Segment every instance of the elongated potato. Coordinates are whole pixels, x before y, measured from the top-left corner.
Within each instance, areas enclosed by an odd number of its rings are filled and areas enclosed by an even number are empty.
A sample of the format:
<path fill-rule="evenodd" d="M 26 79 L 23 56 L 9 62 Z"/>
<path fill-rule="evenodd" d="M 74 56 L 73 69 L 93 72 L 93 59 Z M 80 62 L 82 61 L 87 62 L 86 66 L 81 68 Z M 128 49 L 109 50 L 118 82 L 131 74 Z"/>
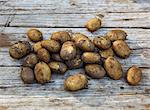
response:
<path fill-rule="evenodd" d="M 75 69 L 79 68 L 83 66 L 83 62 L 80 55 L 76 55 L 76 57 L 74 59 L 66 61 L 65 62 L 69 69 Z"/>
<path fill-rule="evenodd" d="M 70 41 L 68 41 L 64 43 L 61 48 L 60 55 L 63 60 L 69 60 L 73 59 L 76 55 L 76 47 L 74 43 Z"/>
<path fill-rule="evenodd" d="M 53 52 L 54 53 L 59 52 L 61 47 L 60 46 L 59 42 L 58 42 L 54 40 L 43 40 L 42 42 L 41 40 L 41 45 L 42 47 L 47 49 L 49 52 Z"/>
<path fill-rule="evenodd" d="M 33 44 L 33 49 L 36 54 L 38 50 L 42 48 L 41 43 L 42 42 L 35 42 L 37 43 Z"/>
<path fill-rule="evenodd" d="M 88 37 L 80 33 L 77 33 L 73 34 L 73 39 L 72 39 L 75 43 L 77 47 L 84 51 L 94 51 L 95 47 L 94 45 Z"/>
<path fill-rule="evenodd" d="M 107 49 L 111 47 L 111 41 L 105 37 L 101 36 L 97 36 L 99 37 L 95 37 L 93 40 L 93 42 L 95 45 L 96 46 L 100 49 Z"/>
<path fill-rule="evenodd" d="M 60 56 L 60 54 L 56 53 L 52 53 L 54 54 L 51 54 L 52 59 L 55 61 L 63 62 L 63 60 Z"/>
<path fill-rule="evenodd" d="M 130 48 L 129 47 L 126 42 L 125 42 L 121 40 L 118 40 L 113 42 L 113 46 L 112 46 L 114 51 L 116 54 L 118 56 L 122 58 L 125 58 L 129 56 L 131 52 Z"/>
<path fill-rule="evenodd" d="M 110 56 L 114 57 L 112 56 L 114 56 L 114 52 L 113 52 L 112 48 L 111 48 L 104 50 L 100 50 L 99 53 L 102 58 L 108 58 Z"/>
<path fill-rule="evenodd" d="M 99 79 L 103 78 L 106 73 L 106 72 L 102 66 L 97 64 L 87 64 L 85 67 L 85 72 L 91 77 L 95 79 Z"/>
<path fill-rule="evenodd" d="M 30 43 L 26 41 L 20 41 L 18 42 L 17 42 L 10 47 L 9 49 L 9 53 L 11 57 L 15 59 L 19 59 L 25 56 L 32 51 L 32 49 Z"/>
<path fill-rule="evenodd" d="M 115 80 L 116 80 L 120 79 L 123 73 L 121 65 L 118 60 L 113 57 L 108 57 L 105 61 L 104 63 L 104 67 L 109 77 Z"/>
<path fill-rule="evenodd" d="M 50 55 L 48 51 L 44 48 L 42 48 L 38 50 L 37 55 L 40 61 L 45 61 L 43 62 L 48 63 L 50 60 Z"/>
<path fill-rule="evenodd" d="M 100 58 L 101 58 L 99 54 L 94 52 L 84 52 L 81 58 L 82 58 L 83 62 L 88 63 L 99 63 L 100 62 Z"/>
<path fill-rule="evenodd" d="M 68 32 L 64 31 L 58 31 L 60 32 L 56 32 L 52 33 L 52 34 L 50 39 L 55 40 L 62 44 L 67 41 L 70 41 L 71 39 L 71 37 Z"/>
<path fill-rule="evenodd" d="M 126 78 L 128 83 L 131 85 L 137 85 L 140 81 L 142 77 L 142 73 L 141 69 L 136 66 L 133 66 L 129 68 L 127 72 Z"/>
<path fill-rule="evenodd" d="M 54 62 L 51 62 L 48 64 L 52 71 L 56 73 L 62 73 L 63 74 L 67 71 L 67 67 L 64 63 L 60 62 L 52 61 Z"/>
<path fill-rule="evenodd" d="M 21 78 L 25 84 L 31 84 L 35 82 L 35 80 L 34 73 L 32 69 L 28 67 L 23 67 L 21 70 Z"/>
<path fill-rule="evenodd" d="M 87 77 L 84 75 L 80 73 L 76 73 L 76 74 L 70 76 L 65 79 L 64 84 L 64 88 L 69 91 L 76 91 L 82 89 L 86 87 L 88 83 Z"/>
<path fill-rule="evenodd" d="M 35 77 L 38 83 L 43 84 L 49 81 L 50 81 L 51 75 L 51 71 L 49 67 L 46 63 L 42 62 L 38 62 L 40 63 L 37 63 L 34 69 Z"/>
<path fill-rule="evenodd" d="M 100 19 L 95 17 L 96 18 L 92 18 L 87 21 L 85 25 L 86 28 L 91 32 L 93 32 L 97 30 L 101 27 L 101 20 Z"/>
<path fill-rule="evenodd" d="M 112 41 L 119 40 L 125 40 L 127 36 L 127 33 L 125 31 L 121 30 L 112 30 L 108 32 L 107 31 L 106 36 L 107 38 Z"/>
<path fill-rule="evenodd" d="M 30 40 L 34 42 L 37 42 L 43 40 L 43 36 L 41 32 L 37 29 L 30 29 L 29 31 L 28 29 L 27 35 Z"/>
<path fill-rule="evenodd" d="M 38 62 L 38 58 L 36 54 L 32 53 L 28 54 L 30 55 L 27 55 L 23 62 L 23 66 L 26 67 L 28 67 L 33 68 Z"/>

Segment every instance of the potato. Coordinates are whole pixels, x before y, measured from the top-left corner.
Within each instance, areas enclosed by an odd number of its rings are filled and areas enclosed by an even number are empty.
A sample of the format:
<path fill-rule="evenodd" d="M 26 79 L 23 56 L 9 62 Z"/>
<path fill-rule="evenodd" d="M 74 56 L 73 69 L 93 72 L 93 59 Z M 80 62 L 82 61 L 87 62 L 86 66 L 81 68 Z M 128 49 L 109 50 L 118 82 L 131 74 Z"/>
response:
<path fill-rule="evenodd" d="M 83 62 L 80 55 L 75 55 L 77 56 L 73 59 L 71 60 L 69 60 L 65 62 L 69 69 L 75 69 L 79 68 L 83 66 Z"/>
<path fill-rule="evenodd" d="M 36 54 L 38 50 L 42 48 L 41 43 L 42 42 L 38 42 L 34 44 L 33 45 L 33 49 Z"/>
<path fill-rule="evenodd" d="M 67 70 L 67 66 L 63 63 L 61 62 L 53 61 L 48 64 L 52 71 L 56 73 L 60 73 L 64 74 Z"/>
<path fill-rule="evenodd" d="M 51 53 L 51 58 L 55 61 L 63 62 L 63 59 L 59 56 L 61 55 L 57 53 L 53 53 L 52 55 Z"/>
<path fill-rule="evenodd" d="M 104 62 L 104 67 L 109 77 L 115 80 L 117 80 L 121 78 L 123 73 L 121 65 L 118 60 L 113 57 L 108 57 Z"/>
<path fill-rule="evenodd" d="M 85 67 L 85 71 L 87 74 L 88 75 L 93 78 L 95 79 L 99 79 L 103 78 L 106 73 L 106 72 L 102 66 L 97 64 L 87 64 Z"/>
<path fill-rule="evenodd" d="M 112 30 L 108 32 L 107 31 L 106 36 L 107 38 L 112 41 L 119 40 L 125 40 L 127 36 L 127 33 L 125 31 L 121 30 Z"/>
<path fill-rule="evenodd" d="M 36 54 L 32 53 L 28 54 L 30 55 L 27 55 L 23 62 L 23 66 L 33 68 L 38 62 L 38 58 Z"/>
<path fill-rule="evenodd" d="M 50 60 L 50 55 L 48 51 L 44 48 L 42 48 L 38 50 L 37 55 L 40 61 L 45 61 L 43 62 L 48 63 Z"/>
<path fill-rule="evenodd" d="M 94 52 L 84 52 L 82 56 L 81 57 L 83 61 L 83 62 L 88 63 L 99 63 L 100 62 L 100 58 L 101 58 L 99 54 Z"/>
<path fill-rule="evenodd" d="M 60 32 L 56 32 L 52 33 L 51 38 L 49 39 L 55 40 L 62 44 L 67 41 L 71 40 L 71 37 L 68 32 L 64 31 L 58 31 Z"/>
<path fill-rule="evenodd" d="M 21 70 L 21 78 L 25 84 L 31 84 L 35 82 L 35 80 L 34 73 L 32 69 L 28 67 L 23 67 Z"/>
<path fill-rule="evenodd" d="M 85 27 L 91 32 L 93 32 L 97 30 L 101 27 L 101 20 L 100 19 L 95 17 L 96 18 L 92 18 L 86 22 Z"/>
<path fill-rule="evenodd" d="M 88 37 L 84 35 L 79 33 L 75 33 L 74 35 L 73 33 L 73 39 L 72 39 L 75 43 L 77 47 L 84 51 L 94 51 L 95 47 L 94 45 Z"/>
<path fill-rule="evenodd" d="M 49 81 L 50 81 L 51 75 L 51 71 L 49 67 L 46 63 L 42 62 L 38 62 L 40 63 L 37 63 L 34 69 L 35 77 L 38 83 L 43 84 Z"/>
<path fill-rule="evenodd" d="M 30 40 L 34 42 L 37 42 L 43 40 L 43 36 L 41 32 L 37 29 L 30 29 L 29 31 L 28 29 L 27 35 Z"/>
<path fill-rule="evenodd" d="M 69 60 L 73 59 L 76 55 L 76 47 L 74 43 L 70 41 L 65 42 L 62 46 L 60 51 L 60 55 L 63 60 Z"/>
<path fill-rule="evenodd" d="M 93 40 L 93 42 L 97 48 L 98 47 L 100 49 L 107 49 L 111 47 L 111 41 L 105 37 L 99 36 L 97 38 L 96 36 Z"/>
<path fill-rule="evenodd" d="M 112 56 L 114 56 L 114 52 L 113 52 L 112 48 L 111 48 L 104 50 L 100 50 L 99 53 L 102 58 L 108 58 L 110 56 L 114 57 Z"/>
<path fill-rule="evenodd" d="M 86 87 L 88 83 L 87 77 L 84 75 L 80 73 L 75 73 L 75 74 L 70 76 L 65 79 L 64 84 L 64 88 L 69 91 L 76 91 L 82 89 Z"/>
<path fill-rule="evenodd" d="M 142 76 L 142 72 L 141 69 L 135 66 L 133 66 L 129 68 L 127 72 L 126 78 L 128 83 L 131 85 L 137 85 L 140 81 Z"/>
<path fill-rule="evenodd" d="M 49 52 L 53 52 L 54 53 L 59 52 L 61 47 L 60 46 L 59 42 L 58 42 L 54 40 L 45 40 L 41 41 L 41 44 L 43 48 L 46 48 Z"/>
<path fill-rule="evenodd" d="M 9 49 L 9 53 L 11 57 L 15 59 L 19 59 L 25 56 L 32 51 L 32 49 L 30 43 L 26 41 L 20 41 L 12 45 Z"/>
<path fill-rule="evenodd" d="M 122 58 L 125 58 L 129 56 L 131 52 L 130 48 L 129 47 L 126 42 L 125 42 L 121 40 L 118 40 L 113 42 L 113 46 L 112 46 L 114 51 L 116 54 L 118 56 Z"/>

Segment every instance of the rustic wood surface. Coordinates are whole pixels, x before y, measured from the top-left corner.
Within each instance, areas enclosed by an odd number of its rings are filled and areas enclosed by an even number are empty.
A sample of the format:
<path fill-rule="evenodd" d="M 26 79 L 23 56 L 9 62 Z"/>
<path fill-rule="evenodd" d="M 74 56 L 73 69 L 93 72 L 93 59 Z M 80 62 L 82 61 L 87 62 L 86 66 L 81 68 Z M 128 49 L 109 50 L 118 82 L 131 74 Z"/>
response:
<path fill-rule="evenodd" d="M 100 110 L 146 110 L 150 110 L 150 1 L 148 0 L 54 0 L 0 0 L 0 110 L 55 110 L 53 109 L 60 110 L 89 110 L 93 109 Z M 20 71 L 21 61 L 17 61 L 9 57 L 8 50 L 9 46 L 15 42 L 19 40 L 27 40 L 25 34 L 27 30 L 32 27 L 35 27 L 39 29 L 43 32 L 45 39 L 50 37 L 50 34 L 55 31 L 64 30 L 75 32 L 79 32 L 83 33 L 87 35 L 92 39 L 95 35 L 101 35 L 105 34 L 108 30 L 115 29 L 121 29 L 125 30 L 128 34 L 127 41 L 132 50 L 132 55 L 128 58 L 123 60 L 118 58 L 123 65 L 124 73 L 132 65 L 136 65 L 142 68 L 143 76 L 142 80 L 138 86 L 129 86 L 123 78 L 120 80 L 115 81 L 110 79 L 106 77 L 100 80 L 96 80 L 90 79 L 89 82 L 88 89 L 84 89 L 80 91 L 76 92 L 68 92 L 64 90 L 63 85 L 63 81 L 66 76 L 76 71 L 83 71 L 81 69 L 69 71 L 64 75 L 53 74 L 52 79 L 50 82 L 42 86 L 38 84 L 26 85 L 21 81 L 20 76 Z M 97 16 L 95 15 L 102 17 L 103 21 L 102 28 L 97 31 L 93 33 L 88 32 L 84 27 L 85 21 L 92 17 Z"/>

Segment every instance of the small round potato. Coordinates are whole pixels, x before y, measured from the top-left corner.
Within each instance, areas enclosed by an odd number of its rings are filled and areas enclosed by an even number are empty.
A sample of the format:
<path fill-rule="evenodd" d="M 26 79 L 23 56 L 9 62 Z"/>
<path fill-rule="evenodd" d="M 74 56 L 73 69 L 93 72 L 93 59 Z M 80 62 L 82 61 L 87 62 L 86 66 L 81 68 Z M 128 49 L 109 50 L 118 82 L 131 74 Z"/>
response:
<path fill-rule="evenodd" d="M 106 73 L 106 72 L 102 66 L 97 64 L 87 64 L 85 67 L 85 72 L 91 77 L 95 79 L 100 79 L 104 77 Z"/>
<path fill-rule="evenodd" d="M 75 33 L 74 35 L 73 33 L 73 39 L 72 39 L 75 43 L 77 47 L 84 51 L 94 51 L 95 47 L 94 45 L 88 37 L 84 35 L 79 33 Z"/>
<path fill-rule="evenodd" d="M 110 56 L 114 57 L 112 56 L 114 56 L 114 52 L 113 52 L 112 48 L 111 48 L 104 50 L 100 50 L 99 53 L 100 54 L 102 58 L 108 58 Z"/>
<path fill-rule="evenodd" d="M 117 40 L 113 42 L 113 46 L 112 46 L 114 51 L 116 54 L 118 56 L 122 58 L 126 58 L 130 55 L 131 51 L 129 47 L 126 42 L 125 42 L 122 40 Z"/>
<path fill-rule="evenodd" d="M 65 79 L 64 84 L 64 88 L 69 91 L 76 91 L 82 89 L 86 87 L 88 83 L 87 77 L 84 75 L 80 73 L 76 73 L 76 74 L 70 76 Z"/>
<path fill-rule="evenodd" d="M 38 50 L 37 55 L 40 61 L 45 61 L 43 62 L 48 63 L 50 60 L 50 55 L 48 51 L 44 48 L 42 48 Z"/>
<path fill-rule="evenodd" d="M 54 62 L 51 62 L 48 64 L 52 71 L 56 73 L 60 73 L 63 74 L 67 71 L 67 67 L 64 63 L 60 62 L 52 61 Z"/>
<path fill-rule="evenodd" d="M 31 84 L 35 82 L 35 80 L 34 73 L 32 69 L 28 67 L 23 67 L 21 70 L 21 78 L 25 84 Z"/>
<path fill-rule="evenodd" d="M 127 72 L 127 78 L 126 76 L 127 82 L 131 85 L 137 85 L 140 81 L 142 76 L 142 72 L 141 69 L 135 66 L 133 66 L 129 68 Z"/>
<path fill-rule="evenodd" d="M 28 67 L 33 68 L 38 62 L 38 58 L 36 54 L 32 53 L 28 55 L 27 55 L 24 61 L 23 60 L 23 65 L 24 67 Z"/>
<path fill-rule="evenodd" d="M 100 49 L 107 49 L 111 47 L 111 41 L 105 37 L 99 36 L 100 37 L 95 37 L 93 40 L 93 42 L 95 45 L 96 46 Z"/>
<path fill-rule="evenodd" d="M 94 52 L 84 52 L 82 56 L 81 57 L 83 62 L 88 63 L 99 63 L 100 62 L 100 58 L 101 58 L 99 54 Z"/>
<path fill-rule="evenodd" d="M 60 54 L 56 53 L 52 53 L 54 54 L 51 54 L 52 59 L 55 61 L 63 62 L 63 60 L 60 56 Z"/>
<path fill-rule="evenodd" d="M 9 49 L 9 53 L 12 58 L 19 59 L 25 56 L 29 53 L 30 53 L 32 49 L 30 43 L 26 41 L 20 41 L 12 45 Z"/>
<path fill-rule="evenodd" d="M 34 44 L 33 45 L 33 49 L 36 54 L 38 50 L 42 48 L 41 43 L 42 42 L 38 42 Z"/>
<path fill-rule="evenodd" d="M 80 55 L 75 55 L 77 56 L 73 59 L 71 60 L 69 60 L 65 62 L 69 69 L 75 69 L 79 68 L 83 66 L 83 62 Z"/>
<path fill-rule="evenodd" d="M 86 22 L 85 26 L 90 32 L 93 32 L 97 30 L 101 27 L 101 20 L 100 19 L 95 17 L 96 18 L 93 18 L 87 21 L 87 24 Z"/>
<path fill-rule="evenodd" d="M 50 81 L 51 75 L 51 71 L 49 67 L 46 63 L 42 62 L 38 62 L 40 63 L 37 63 L 34 69 L 35 77 L 38 83 L 43 84 L 49 81 Z"/>
<path fill-rule="evenodd" d="M 54 40 L 45 40 L 41 41 L 41 44 L 43 48 L 46 48 L 49 52 L 53 52 L 54 53 L 59 52 L 61 47 L 60 46 L 59 42 L 58 42 Z"/>
<path fill-rule="evenodd" d="M 127 33 L 125 31 L 121 30 L 112 30 L 108 32 L 107 31 L 106 36 L 107 38 L 112 41 L 119 40 L 125 40 L 127 36 Z"/>
<path fill-rule="evenodd" d="M 68 41 L 64 43 L 61 48 L 60 55 L 63 60 L 69 60 L 73 59 L 76 55 L 76 47 L 74 43 L 70 41 Z"/>
<path fill-rule="evenodd" d="M 43 40 L 43 36 L 41 32 L 37 29 L 30 29 L 29 31 L 28 29 L 27 35 L 30 40 L 34 42 L 37 42 Z"/>
<path fill-rule="evenodd" d="M 51 38 L 49 39 L 55 40 L 62 44 L 67 41 L 71 40 L 71 37 L 68 32 L 64 31 L 58 31 L 60 32 L 56 32 L 52 33 Z"/>
<path fill-rule="evenodd" d="M 123 73 L 121 65 L 118 60 L 113 57 L 108 57 L 105 61 L 104 63 L 104 67 L 109 77 L 115 80 L 116 80 L 120 79 Z"/>

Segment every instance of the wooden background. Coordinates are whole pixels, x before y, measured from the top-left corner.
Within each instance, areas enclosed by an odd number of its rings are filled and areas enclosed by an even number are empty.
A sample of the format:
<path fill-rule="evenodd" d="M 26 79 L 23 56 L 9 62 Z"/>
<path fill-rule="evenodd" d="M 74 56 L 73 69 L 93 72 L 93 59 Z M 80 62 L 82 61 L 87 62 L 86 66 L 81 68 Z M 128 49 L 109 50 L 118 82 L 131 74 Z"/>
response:
<path fill-rule="evenodd" d="M 148 0 L 0 0 L 0 110 L 51 110 L 55 109 L 66 110 L 89 110 L 93 109 L 102 110 L 104 109 L 109 110 L 140 110 L 138 109 L 146 110 L 150 109 L 150 1 Z M 123 60 L 119 59 L 123 66 L 125 71 L 132 65 L 136 65 L 142 68 L 143 76 L 142 80 L 138 86 L 129 86 L 123 78 L 117 81 L 110 79 L 106 77 L 100 80 L 89 80 L 89 89 L 85 89 L 77 92 L 68 92 L 64 91 L 63 85 L 63 81 L 66 76 L 60 75 L 56 75 L 54 74 L 51 82 L 43 86 L 37 84 L 29 85 L 24 85 L 20 79 L 20 61 L 17 61 L 10 58 L 8 53 L 8 49 L 11 44 L 19 40 L 27 40 L 25 34 L 27 30 L 32 27 L 36 27 L 42 31 L 44 35 L 44 38 L 49 38 L 50 34 L 55 31 L 62 30 L 71 30 L 74 32 L 80 32 L 86 34 L 92 38 L 96 35 L 102 35 L 109 30 L 118 28 L 124 30 L 128 33 L 128 37 L 127 41 L 133 51 L 131 55 L 128 59 Z M 84 28 L 85 21 L 97 15 L 104 16 L 102 28 L 92 34 Z M 70 71 L 65 74 L 71 73 Z"/>

